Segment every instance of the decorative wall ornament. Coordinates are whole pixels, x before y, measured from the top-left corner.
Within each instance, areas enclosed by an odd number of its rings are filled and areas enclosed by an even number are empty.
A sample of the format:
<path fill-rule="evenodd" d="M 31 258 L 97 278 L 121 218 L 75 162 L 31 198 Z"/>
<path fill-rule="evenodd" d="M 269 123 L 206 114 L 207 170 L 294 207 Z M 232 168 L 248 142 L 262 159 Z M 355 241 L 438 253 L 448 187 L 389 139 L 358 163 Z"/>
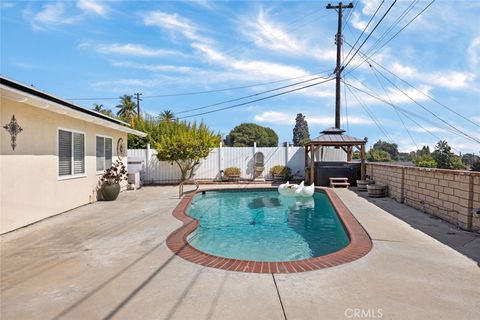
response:
<path fill-rule="evenodd" d="M 16 115 L 13 115 L 11 121 L 7 125 L 3 126 L 10 134 L 11 136 L 11 146 L 14 151 L 17 144 L 16 143 L 16 138 L 19 133 L 23 130 L 17 122 L 15 116 Z"/>
<path fill-rule="evenodd" d="M 125 154 L 125 146 L 123 140 L 123 138 L 119 138 L 117 144 L 117 156 L 121 161 Z"/>

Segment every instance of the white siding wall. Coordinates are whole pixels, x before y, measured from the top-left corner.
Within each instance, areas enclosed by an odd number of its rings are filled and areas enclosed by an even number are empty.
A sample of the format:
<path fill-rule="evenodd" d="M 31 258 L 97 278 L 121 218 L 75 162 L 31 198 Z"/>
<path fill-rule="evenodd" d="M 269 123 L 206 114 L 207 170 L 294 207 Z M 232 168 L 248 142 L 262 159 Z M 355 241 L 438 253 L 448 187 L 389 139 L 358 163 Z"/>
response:
<path fill-rule="evenodd" d="M 293 174 L 300 177 L 304 176 L 304 147 L 220 147 L 213 149 L 207 158 L 201 161 L 200 165 L 196 171 L 195 179 L 200 180 L 212 180 L 220 178 L 220 171 L 230 167 L 237 167 L 241 169 L 241 178 L 248 179 L 253 178 L 254 153 L 258 152 L 262 152 L 264 156 L 264 168 L 263 176 L 268 179 L 271 178 L 269 174 L 270 168 L 276 165 L 286 165 L 291 168 Z M 145 184 L 154 183 L 173 183 L 179 181 L 180 176 L 180 172 L 177 165 L 158 161 L 156 157 L 157 151 L 154 149 L 128 149 L 128 159 L 135 163 L 129 163 L 128 171 L 133 172 L 141 171 L 142 180 Z M 330 149 L 324 153 L 324 161 L 346 161 L 346 155 L 344 151 L 340 149 Z M 143 165 L 138 163 L 143 161 Z"/>

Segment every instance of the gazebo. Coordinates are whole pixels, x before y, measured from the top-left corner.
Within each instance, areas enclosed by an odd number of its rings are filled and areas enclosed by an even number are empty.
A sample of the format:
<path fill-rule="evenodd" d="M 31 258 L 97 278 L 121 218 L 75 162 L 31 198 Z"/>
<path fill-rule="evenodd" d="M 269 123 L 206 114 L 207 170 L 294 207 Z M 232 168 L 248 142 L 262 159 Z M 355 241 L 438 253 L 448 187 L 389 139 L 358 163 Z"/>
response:
<path fill-rule="evenodd" d="M 309 184 L 314 181 L 315 173 L 315 155 L 320 149 L 320 159 L 323 158 L 323 147 L 331 147 L 340 148 L 346 152 L 348 162 L 352 161 L 352 155 L 355 147 L 360 151 L 361 167 L 361 179 L 364 180 L 366 172 L 365 161 L 365 148 L 366 140 L 342 134 L 346 131 L 341 129 L 332 127 L 322 131 L 320 136 L 311 140 L 304 145 L 305 149 L 305 177 Z"/>

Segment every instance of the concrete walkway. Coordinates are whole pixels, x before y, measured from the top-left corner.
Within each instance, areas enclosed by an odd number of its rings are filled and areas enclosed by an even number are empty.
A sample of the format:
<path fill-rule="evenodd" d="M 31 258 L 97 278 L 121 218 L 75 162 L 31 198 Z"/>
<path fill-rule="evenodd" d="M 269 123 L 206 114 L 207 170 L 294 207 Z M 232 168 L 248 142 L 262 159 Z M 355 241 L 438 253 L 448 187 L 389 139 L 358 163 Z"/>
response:
<path fill-rule="evenodd" d="M 354 188 L 357 194 L 361 196 L 370 202 L 406 222 L 414 228 L 423 232 L 454 249 L 480 263 L 480 233 L 463 230 L 456 226 L 435 216 L 425 213 L 387 197 L 385 198 L 369 198 L 367 192 L 359 192 Z"/>
<path fill-rule="evenodd" d="M 480 309 L 480 270 L 475 262 L 396 218 L 349 190 L 336 191 L 373 239 L 374 247 L 365 257 L 351 263 L 327 269 L 297 274 L 257 274 L 232 272 L 204 267 L 182 260 L 171 253 L 164 243 L 166 237 L 182 224 L 170 214 L 178 201 L 176 187 L 149 187 L 133 192 L 124 192 L 116 202 L 100 202 L 79 208 L 1 237 L 1 319 L 257 319 L 347 319 L 358 318 L 369 319 L 477 319 Z"/>

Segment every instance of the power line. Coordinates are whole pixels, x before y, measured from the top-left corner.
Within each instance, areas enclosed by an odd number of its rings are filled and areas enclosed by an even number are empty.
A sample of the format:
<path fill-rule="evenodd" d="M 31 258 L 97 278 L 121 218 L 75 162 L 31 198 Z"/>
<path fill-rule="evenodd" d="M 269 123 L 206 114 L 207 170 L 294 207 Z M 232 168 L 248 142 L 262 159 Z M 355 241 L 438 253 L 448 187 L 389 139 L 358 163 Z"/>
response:
<path fill-rule="evenodd" d="M 355 99 L 364 110 L 370 118 L 376 125 L 379 130 L 380 130 L 390 143 L 393 143 L 393 141 L 386 130 L 381 124 L 371 111 L 367 108 L 367 106 L 363 104 L 353 91 L 348 87 L 347 88 Z M 344 82 L 343 80 L 344 84 L 347 84 Z"/>
<path fill-rule="evenodd" d="M 457 128 L 456 127 L 445 120 L 441 118 L 436 114 L 414 99 L 400 88 L 394 83 L 389 79 L 386 77 L 381 73 L 379 73 L 382 77 L 392 84 L 393 86 L 407 97 L 413 102 L 442 122 L 453 129 L 457 131 L 463 135 L 470 138 L 479 143 L 480 143 L 480 140 L 468 134 Z"/>
<path fill-rule="evenodd" d="M 350 59 L 348 61 L 343 68 L 346 68 L 366 42 L 371 36 L 376 29 L 383 20 L 393 7 L 396 4 L 397 0 L 395 0 L 392 4 L 387 10 L 375 26 L 362 43 L 357 49 Z"/>
<path fill-rule="evenodd" d="M 372 68 L 378 71 L 375 67 L 370 64 L 371 62 L 378 66 L 396 78 L 409 86 L 413 89 L 436 103 L 465 120 L 476 126 L 480 128 L 480 125 L 468 118 L 459 113 L 453 109 L 442 103 L 433 97 L 426 93 L 420 90 L 407 81 L 403 79 L 370 57 L 366 57 L 364 53 L 360 51 L 359 53 L 363 60 Z M 347 75 L 354 71 L 358 66 L 346 73 L 345 75 Z M 351 46 L 347 41 L 344 42 L 348 45 Z"/>
<path fill-rule="evenodd" d="M 414 139 L 410 131 L 406 126 L 398 110 L 395 108 L 396 113 L 404 128 L 407 132 L 411 140 L 415 146 L 417 150 L 419 149 L 417 144 Z M 373 72 L 375 77 L 382 88 L 387 98 L 391 104 L 393 104 L 392 100 L 391 100 L 385 87 L 381 81 L 380 80 L 377 74 L 375 69 L 371 68 L 372 72 Z"/>
<path fill-rule="evenodd" d="M 385 103 L 395 109 L 397 109 L 404 114 L 407 118 L 413 122 L 420 128 L 434 137 L 438 140 L 442 140 L 443 139 L 431 132 L 431 131 L 424 127 L 408 115 L 409 112 L 393 104 L 388 103 L 388 102 L 381 98 L 372 94 L 371 94 L 348 83 L 344 82 L 344 84 L 355 89 L 368 95 L 380 101 Z M 418 117 L 418 115 L 416 115 L 412 114 L 412 116 Z M 458 152 L 453 146 L 452 149 L 453 149 Z"/>
<path fill-rule="evenodd" d="M 365 32 L 368 28 L 370 24 L 373 20 L 376 15 L 382 6 L 385 0 L 382 0 L 382 1 L 372 16 L 367 24 L 362 31 L 359 37 L 358 37 L 345 58 L 343 61 L 346 61 L 355 47 L 358 42 L 362 37 Z"/>
<path fill-rule="evenodd" d="M 375 42 L 367 51 L 366 54 L 367 54 L 377 46 L 400 22 L 413 8 L 419 0 L 413 0 L 409 5 L 390 26 Z"/>
<path fill-rule="evenodd" d="M 372 97 L 373 98 L 393 107 L 394 108 L 399 108 L 399 107 L 377 96 L 355 86 L 349 83 L 344 82 L 346 85 L 359 91 Z M 460 137 L 465 138 L 471 141 L 475 142 L 480 143 L 476 138 L 468 136 L 468 134 L 466 137 L 462 131 L 460 135 L 458 132 L 458 128 L 454 128 L 454 130 L 448 130 L 452 133 Z M 400 108 L 400 110 L 404 110 L 402 109 Z M 417 116 L 418 118 L 418 115 L 414 115 Z"/>
<path fill-rule="evenodd" d="M 226 88 L 210 90 L 189 92 L 169 94 L 157 95 L 153 95 L 143 96 L 143 98 L 160 98 L 167 97 L 184 96 L 204 94 L 227 91 L 243 89 L 261 86 L 278 83 L 294 80 L 316 75 L 323 74 L 330 70 L 326 70 L 321 72 L 310 74 L 284 79 L 267 82 L 262 83 L 258 83 L 250 85 Z M 67 100 L 75 101 L 80 100 L 118 100 L 120 97 L 101 97 L 91 98 L 83 97 L 81 98 L 67 98 Z"/>
<path fill-rule="evenodd" d="M 256 102 L 261 101 L 275 97 L 283 95 L 301 90 L 321 84 L 334 80 L 336 78 L 332 78 L 312 84 L 298 88 L 297 88 L 283 92 L 253 100 L 238 104 L 222 108 L 195 114 L 182 117 L 179 117 L 179 119 L 183 119 L 197 116 L 204 115 L 229 109 L 230 109 L 242 106 Z"/>
<path fill-rule="evenodd" d="M 386 45 L 392 40 L 402 31 L 409 25 L 425 11 L 436 1 L 434 0 L 433 0 L 423 9 L 414 17 L 403 27 L 387 41 L 380 47 L 373 52 L 372 54 L 368 55 L 378 43 L 380 41 L 378 40 L 366 51 L 366 53 L 363 53 L 365 61 L 369 59 L 382 49 Z M 355 70 L 361 66 L 362 62 L 360 62 L 347 73 L 350 73 Z M 345 42 L 346 44 L 352 47 L 346 40 Z"/>
<path fill-rule="evenodd" d="M 348 25 L 348 23 L 353 14 L 354 11 L 357 7 L 359 0 L 356 0 L 353 6 L 352 10 L 350 10 L 348 15 L 345 19 L 345 25 Z"/>
<path fill-rule="evenodd" d="M 373 52 L 369 57 L 373 56 L 374 55 L 392 40 L 402 31 L 416 19 L 433 4 L 436 0 L 432 0 L 429 4 L 412 19 L 403 27 L 388 40 L 380 47 Z"/>
<path fill-rule="evenodd" d="M 183 110 L 175 113 L 178 114 L 176 115 L 190 112 L 204 109 L 215 106 L 242 100 L 246 99 L 272 92 L 287 88 L 289 87 L 296 86 L 303 83 L 309 82 L 320 79 L 327 79 L 330 77 L 323 77 L 319 76 L 314 78 L 291 84 L 280 87 L 275 88 L 257 93 L 250 95 L 224 101 L 219 102 L 191 109 Z"/>
<path fill-rule="evenodd" d="M 398 79 L 412 88 L 426 97 L 430 99 L 446 109 L 455 114 L 463 119 L 480 128 L 480 125 L 476 123 L 459 113 L 453 109 L 442 103 L 433 97 L 425 93 L 414 86 L 405 80 L 401 78 L 394 73 L 384 67 L 372 59 L 369 60 L 373 62 L 373 63 L 377 65 Z"/>

